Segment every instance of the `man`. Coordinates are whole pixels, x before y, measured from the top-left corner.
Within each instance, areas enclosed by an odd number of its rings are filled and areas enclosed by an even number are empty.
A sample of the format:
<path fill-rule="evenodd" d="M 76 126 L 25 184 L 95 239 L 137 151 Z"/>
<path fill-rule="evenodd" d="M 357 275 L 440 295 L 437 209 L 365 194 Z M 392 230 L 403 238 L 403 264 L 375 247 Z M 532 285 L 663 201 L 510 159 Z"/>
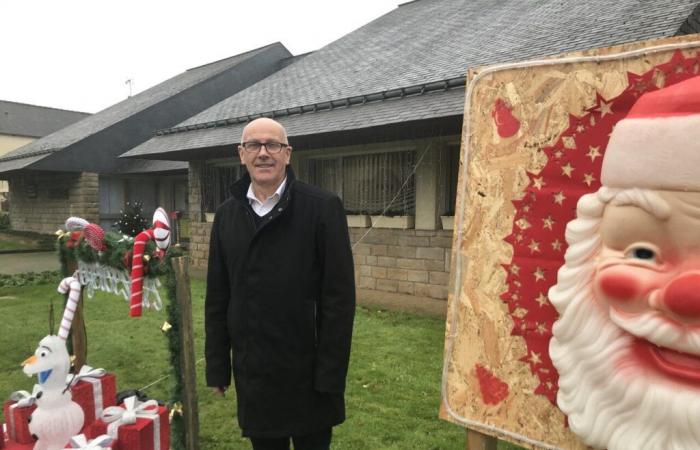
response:
<path fill-rule="evenodd" d="M 558 272 L 558 283 L 549 292 L 549 298 L 561 314 L 554 326 L 550 354 L 560 376 L 557 402 L 561 410 L 568 415 L 568 426 L 590 446 L 611 449 L 673 449 L 700 448 L 700 436 L 697 423 L 700 412 L 700 104 L 700 76 L 669 87 L 643 95 L 613 130 L 604 158 L 601 178 L 603 186 L 598 192 L 582 197 L 578 203 L 577 218 L 568 225 L 566 263 Z"/>
<path fill-rule="evenodd" d="M 298 181 L 289 165 L 292 150 L 284 128 L 274 120 L 261 118 L 251 122 L 244 128 L 238 155 L 248 174 L 232 186 L 233 196 L 217 209 L 211 235 L 205 308 L 207 384 L 223 396 L 233 372 L 238 404 L 238 420 L 244 436 L 251 438 L 254 449 L 288 449 L 290 437 L 296 450 L 329 449 L 333 426 L 345 421 L 344 391 L 349 359 L 355 301 L 354 268 L 345 213 L 340 199 L 333 194 Z"/>

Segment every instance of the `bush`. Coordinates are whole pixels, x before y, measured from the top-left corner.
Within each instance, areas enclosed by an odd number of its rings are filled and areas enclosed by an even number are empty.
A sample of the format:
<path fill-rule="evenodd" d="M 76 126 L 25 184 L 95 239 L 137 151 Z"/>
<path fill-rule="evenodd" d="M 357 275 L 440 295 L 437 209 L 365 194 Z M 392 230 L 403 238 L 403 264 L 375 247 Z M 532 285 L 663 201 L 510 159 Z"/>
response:
<path fill-rule="evenodd" d="M 0 213 L 0 230 L 8 230 L 10 227 L 10 221 L 9 214 L 5 213 Z"/>

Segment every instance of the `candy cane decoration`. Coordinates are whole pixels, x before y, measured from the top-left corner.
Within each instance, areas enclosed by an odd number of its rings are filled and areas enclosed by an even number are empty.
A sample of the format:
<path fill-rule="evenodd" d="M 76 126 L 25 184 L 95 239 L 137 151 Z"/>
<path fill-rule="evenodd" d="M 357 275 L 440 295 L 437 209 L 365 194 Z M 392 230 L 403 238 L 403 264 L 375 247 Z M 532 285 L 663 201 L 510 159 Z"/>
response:
<path fill-rule="evenodd" d="M 58 287 L 58 293 L 65 294 L 69 292 L 68 298 L 59 329 L 58 336 L 64 341 L 67 339 L 75 313 L 80 296 L 81 290 L 81 284 L 75 277 L 65 277 L 60 283 Z"/>
<path fill-rule="evenodd" d="M 132 265 L 131 282 L 130 317 L 140 317 L 142 313 L 143 285 L 144 270 L 143 265 L 143 257 L 148 240 L 154 239 L 158 248 L 162 251 L 166 251 L 170 243 L 170 224 L 166 213 L 163 208 L 159 208 L 154 212 L 153 223 L 153 228 L 148 230 L 143 231 L 136 236 L 134 241 Z"/>

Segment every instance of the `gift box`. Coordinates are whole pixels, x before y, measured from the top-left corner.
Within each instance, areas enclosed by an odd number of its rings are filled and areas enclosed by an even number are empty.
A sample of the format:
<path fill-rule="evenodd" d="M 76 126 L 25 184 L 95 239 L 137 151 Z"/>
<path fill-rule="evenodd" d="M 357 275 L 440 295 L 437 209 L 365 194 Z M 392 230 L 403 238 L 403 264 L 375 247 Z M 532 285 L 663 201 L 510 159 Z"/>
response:
<path fill-rule="evenodd" d="M 107 373 L 102 369 L 94 369 L 89 366 L 83 366 L 80 372 L 74 376 L 69 374 L 69 379 L 73 401 L 79 405 L 84 413 L 84 424 L 89 425 L 102 415 L 105 408 L 116 405 L 116 376 L 111 373 Z"/>
<path fill-rule="evenodd" d="M 29 431 L 29 419 L 32 413 L 36 408 L 31 397 L 27 397 L 23 399 L 5 401 L 3 409 L 4 415 L 6 421 L 7 437 L 9 441 L 19 444 L 33 444 L 35 440 Z"/>
<path fill-rule="evenodd" d="M 159 406 L 155 400 L 151 400 L 141 403 L 134 397 L 129 397 L 121 406 L 106 408 L 101 419 L 96 420 L 91 429 L 91 434 L 107 434 L 116 439 L 113 450 L 168 450 L 170 445 L 170 430 L 168 410 L 165 406 Z"/>

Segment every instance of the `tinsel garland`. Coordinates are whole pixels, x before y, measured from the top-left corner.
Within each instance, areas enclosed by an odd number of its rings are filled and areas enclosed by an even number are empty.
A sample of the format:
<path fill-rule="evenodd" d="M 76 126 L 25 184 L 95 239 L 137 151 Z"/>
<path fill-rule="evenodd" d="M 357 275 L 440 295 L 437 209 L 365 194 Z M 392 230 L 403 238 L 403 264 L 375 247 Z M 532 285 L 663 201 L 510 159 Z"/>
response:
<path fill-rule="evenodd" d="M 170 247 L 164 258 L 151 257 L 144 263 L 145 277 L 163 277 L 168 303 L 166 308 L 168 321 L 172 327 L 165 335 L 168 339 L 169 361 L 172 369 L 173 383 L 168 406 L 172 410 L 174 406 L 182 404 L 184 385 L 180 362 L 181 349 L 180 330 L 180 309 L 176 296 L 176 288 L 177 282 L 175 273 L 172 267 L 172 258 L 183 256 L 184 252 L 176 247 Z M 95 251 L 86 241 L 80 233 L 62 233 L 57 240 L 57 246 L 63 275 L 68 277 L 68 263 L 80 260 L 87 262 L 95 262 L 118 269 L 130 269 L 133 238 L 109 230 L 105 234 L 105 250 L 100 252 Z M 171 450 L 184 450 L 185 436 L 184 421 L 181 414 L 174 414 L 170 423 L 171 435 Z M 145 255 L 156 255 L 158 246 L 151 240 L 146 247 Z"/>

